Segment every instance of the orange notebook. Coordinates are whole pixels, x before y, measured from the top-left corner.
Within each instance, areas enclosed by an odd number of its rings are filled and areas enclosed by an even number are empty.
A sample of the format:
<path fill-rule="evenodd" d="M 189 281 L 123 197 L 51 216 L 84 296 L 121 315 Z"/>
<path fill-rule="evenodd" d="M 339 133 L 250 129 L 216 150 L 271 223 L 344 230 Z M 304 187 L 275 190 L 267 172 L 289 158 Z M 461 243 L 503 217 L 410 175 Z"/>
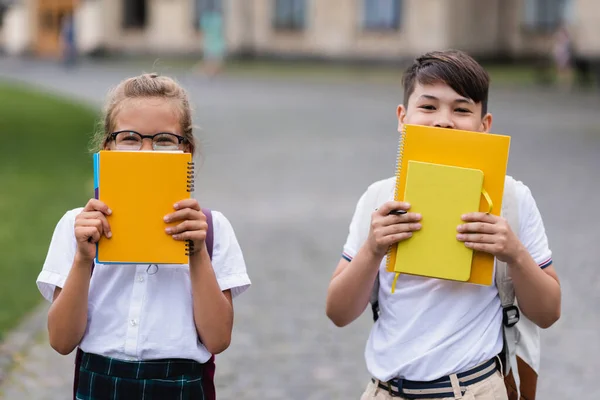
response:
<path fill-rule="evenodd" d="M 131 263 L 140 264 L 188 264 L 188 242 L 175 240 L 164 231 L 167 226 L 174 226 L 182 221 L 168 224 L 163 221 L 164 216 L 175 211 L 173 206 L 176 202 L 190 197 L 193 189 L 193 166 L 192 157 L 190 153 L 149 151 L 101 151 L 94 155 L 94 176 L 96 197 L 112 209 L 112 214 L 106 218 L 111 227 L 112 236 L 109 240 L 103 236 L 97 244 L 96 262 L 106 264 L 114 263 L 121 264 Z"/>
<path fill-rule="evenodd" d="M 394 197 L 396 201 L 404 201 L 407 178 L 408 161 L 416 161 L 481 170 L 484 176 L 483 183 L 483 188 L 490 196 L 492 207 L 491 214 L 500 215 L 510 143 L 510 136 L 413 125 L 405 125 L 400 137 L 396 171 L 396 185 Z M 493 281 L 494 267 L 494 256 L 483 252 L 474 252 L 468 283 L 487 285 L 491 285 Z M 387 272 L 394 272 L 398 246 L 392 246 L 387 257 Z M 479 211 L 487 212 L 490 206 L 485 198 L 481 197 Z"/>

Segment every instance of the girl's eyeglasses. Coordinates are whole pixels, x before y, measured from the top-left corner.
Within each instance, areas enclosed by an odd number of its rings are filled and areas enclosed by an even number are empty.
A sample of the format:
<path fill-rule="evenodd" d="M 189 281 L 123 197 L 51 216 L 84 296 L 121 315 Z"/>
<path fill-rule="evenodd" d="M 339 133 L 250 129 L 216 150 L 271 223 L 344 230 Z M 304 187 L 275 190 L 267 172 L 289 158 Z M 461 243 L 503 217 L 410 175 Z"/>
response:
<path fill-rule="evenodd" d="M 185 137 L 170 133 L 158 133 L 154 135 L 143 135 L 137 132 L 130 130 L 128 130 L 110 133 L 108 141 L 115 140 L 116 150 L 133 151 L 137 151 L 141 149 L 143 144 L 143 139 L 148 138 L 152 140 L 152 146 L 154 151 L 166 151 L 179 150 L 182 143 L 186 143 L 188 141 Z"/>

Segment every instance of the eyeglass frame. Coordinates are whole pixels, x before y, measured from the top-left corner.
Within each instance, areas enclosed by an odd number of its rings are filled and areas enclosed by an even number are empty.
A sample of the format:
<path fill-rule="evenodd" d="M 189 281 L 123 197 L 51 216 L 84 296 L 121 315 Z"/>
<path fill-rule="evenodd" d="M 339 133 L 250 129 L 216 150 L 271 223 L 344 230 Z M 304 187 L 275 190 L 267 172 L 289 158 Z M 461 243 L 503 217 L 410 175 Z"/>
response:
<path fill-rule="evenodd" d="M 176 137 L 178 140 L 178 145 L 185 143 L 189 143 L 189 141 L 186 137 L 169 132 L 160 132 L 153 135 L 145 135 L 133 130 L 129 129 L 127 130 L 123 130 L 110 133 L 108 136 L 107 144 L 114 140 L 116 144 L 116 139 L 117 135 L 123 133 L 127 132 L 134 133 L 138 135 L 142 138 L 142 141 L 147 138 L 153 140 L 156 136 L 161 135 L 167 134 Z"/>

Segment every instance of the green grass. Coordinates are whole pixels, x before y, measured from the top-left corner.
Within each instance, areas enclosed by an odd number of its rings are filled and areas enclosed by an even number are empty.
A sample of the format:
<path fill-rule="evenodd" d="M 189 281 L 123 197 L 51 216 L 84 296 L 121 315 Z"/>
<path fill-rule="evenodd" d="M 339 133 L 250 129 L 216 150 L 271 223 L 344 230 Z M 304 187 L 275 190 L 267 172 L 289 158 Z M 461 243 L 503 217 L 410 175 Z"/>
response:
<path fill-rule="evenodd" d="M 42 267 L 54 228 L 61 216 L 69 209 L 83 205 L 90 194 L 91 156 L 88 151 L 89 138 L 95 127 L 98 115 L 87 107 L 21 86 L 0 82 L 0 217 L 0 231 L 0 338 L 42 299 L 34 283 Z"/>

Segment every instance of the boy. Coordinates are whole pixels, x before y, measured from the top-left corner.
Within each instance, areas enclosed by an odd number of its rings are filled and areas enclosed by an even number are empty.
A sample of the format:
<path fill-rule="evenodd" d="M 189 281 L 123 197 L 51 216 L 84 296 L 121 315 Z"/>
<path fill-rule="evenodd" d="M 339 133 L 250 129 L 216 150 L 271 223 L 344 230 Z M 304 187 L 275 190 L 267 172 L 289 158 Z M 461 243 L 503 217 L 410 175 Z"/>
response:
<path fill-rule="evenodd" d="M 345 326 L 360 316 L 368 304 L 374 281 L 378 277 L 381 288 L 378 295 L 380 315 L 373 327 L 366 345 L 365 356 L 368 370 L 373 377 L 361 399 L 419 398 L 467 398 L 479 400 L 508 399 L 498 356 L 503 347 L 502 309 L 496 286 L 481 286 L 400 274 L 394 295 L 389 292 L 394 275 L 385 271 L 385 255 L 391 245 L 410 238 L 413 232 L 420 229 L 421 216 L 410 212 L 410 204 L 392 201 L 395 177 L 372 184 L 358 201 L 341 258 L 329 286 L 327 298 L 327 316 L 339 327 Z M 457 227 L 457 239 L 473 250 L 491 252 L 498 260 L 507 262 L 521 312 L 541 328 L 548 328 L 559 318 L 561 295 L 559 281 L 552 263 L 550 250 L 541 217 L 530 191 L 523 183 L 517 181 L 516 192 L 520 218 L 520 232 L 513 232 L 505 219 L 483 213 L 472 213 L 463 217 L 464 223 Z M 450 129 L 490 132 L 492 117 L 487 110 L 489 75 L 474 59 L 460 51 L 430 52 L 416 59 L 403 75 L 404 104 L 397 107 L 399 131 L 404 124 L 432 126 Z M 401 215 L 389 214 L 394 210 L 408 211 Z"/>

